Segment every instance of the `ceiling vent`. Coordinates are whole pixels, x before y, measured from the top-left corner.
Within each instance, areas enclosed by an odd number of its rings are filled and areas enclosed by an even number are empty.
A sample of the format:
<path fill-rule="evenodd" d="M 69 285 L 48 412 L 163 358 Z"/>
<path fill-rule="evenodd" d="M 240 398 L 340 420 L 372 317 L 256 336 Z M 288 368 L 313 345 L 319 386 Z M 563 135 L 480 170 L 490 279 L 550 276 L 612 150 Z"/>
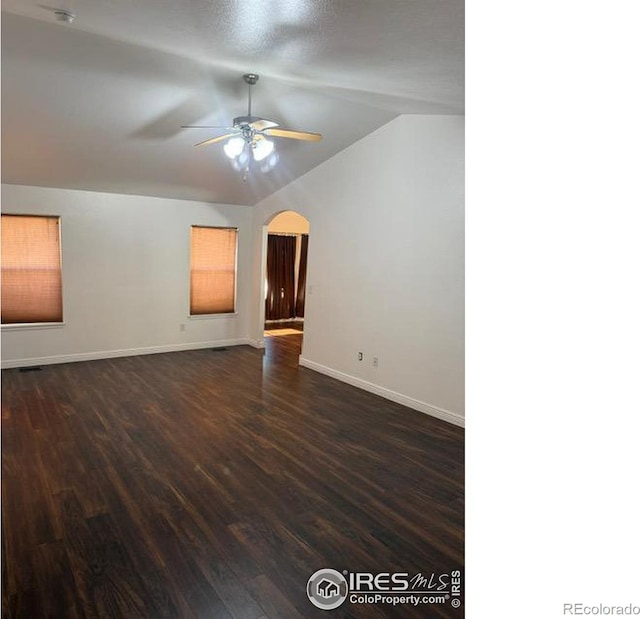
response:
<path fill-rule="evenodd" d="M 67 24 L 71 24 L 75 18 L 75 14 L 67 10 L 61 9 L 55 9 L 53 12 L 57 21 L 62 22 Z"/>

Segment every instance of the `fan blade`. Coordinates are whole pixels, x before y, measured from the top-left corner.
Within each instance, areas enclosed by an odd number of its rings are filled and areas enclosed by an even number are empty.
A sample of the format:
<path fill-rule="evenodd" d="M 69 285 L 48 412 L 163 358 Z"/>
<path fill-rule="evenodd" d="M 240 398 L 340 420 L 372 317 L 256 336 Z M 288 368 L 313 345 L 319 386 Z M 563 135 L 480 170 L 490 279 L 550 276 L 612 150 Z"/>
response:
<path fill-rule="evenodd" d="M 307 132 L 281 128 L 271 128 L 263 131 L 263 134 L 270 136 L 301 140 L 312 141 L 316 142 L 322 140 L 322 135 L 318 133 Z"/>
<path fill-rule="evenodd" d="M 200 147 L 215 143 L 237 135 L 237 131 L 233 133 L 230 133 L 220 136 L 208 139 L 194 145 L 196 147 Z"/>
<path fill-rule="evenodd" d="M 262 131 L 269 128 L 278 127 L 278 123 L 265 119 L 258 119 L 248 124 L 255 130 L 258 131 Z"/>

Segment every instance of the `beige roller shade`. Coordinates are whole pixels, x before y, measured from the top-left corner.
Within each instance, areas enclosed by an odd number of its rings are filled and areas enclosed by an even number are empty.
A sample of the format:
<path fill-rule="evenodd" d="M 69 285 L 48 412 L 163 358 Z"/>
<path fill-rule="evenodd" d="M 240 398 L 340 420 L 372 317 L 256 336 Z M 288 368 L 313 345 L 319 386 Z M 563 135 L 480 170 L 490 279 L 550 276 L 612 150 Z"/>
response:
<path fill-rule="evenodd" d="M 235 311 L 237 233 L 235 228 L 217 228 L 197 226 L 192 226 L 191 231 L 190 295 L 190 315 L 230 313 Z"/>
<path fill-rule="evenodd" d="M 24 323 L 62 322 L 62 280 L 60 250 L 59 217 L 39 216 L 7 215 L 3 214 L 1 218 L 2 227 L 1 244 L 1 316 L 3 324 Z"/>

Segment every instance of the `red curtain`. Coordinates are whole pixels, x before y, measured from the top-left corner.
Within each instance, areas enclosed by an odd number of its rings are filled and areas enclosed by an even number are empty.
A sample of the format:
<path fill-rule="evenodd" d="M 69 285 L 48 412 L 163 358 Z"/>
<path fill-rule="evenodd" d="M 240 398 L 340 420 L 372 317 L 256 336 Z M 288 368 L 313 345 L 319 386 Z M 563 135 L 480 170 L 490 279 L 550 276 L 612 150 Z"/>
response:
<path fill-rule="evenodd" d="M 307 234 L 303 234 L 301 237 L 301 248 L 299 266 L 297 291 L 295 311 L 296 317 L 304 317 L 306 283 L 307 262 L 308 244 L 309 238 Z"/>
<path fill-rule="evenodd" d="M 265 313 L 266 320 L 275 320 L 293 318 L 295 314 L 295 272 L 296 236 L 268 235 L 267 258 L 267 295 Z"/>

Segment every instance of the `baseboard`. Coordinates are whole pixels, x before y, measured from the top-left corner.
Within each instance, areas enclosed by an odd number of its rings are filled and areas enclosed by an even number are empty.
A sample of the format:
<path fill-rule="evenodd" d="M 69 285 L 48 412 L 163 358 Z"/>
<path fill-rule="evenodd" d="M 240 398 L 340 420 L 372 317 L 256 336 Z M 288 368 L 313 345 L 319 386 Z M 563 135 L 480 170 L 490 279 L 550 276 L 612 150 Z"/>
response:
<path fill-rule="evenodd" d="M 46 357 L 30 358 L 10 360 L 3 360 L 0 366 L 4 369 L 65 363 L 95 360 L 122 357 L 153 354 L 229 346 L 244 345 L 253 345 L 251 340 L 247 338 L 236 338 L 238 339 L 221 340 L 191 343 L 185 343 L 137 348 L 113 350 L 50 356 Z"/>
<path fill-rule="evenodd" d="M 247 339 L 247 343 L 253 347 L 259 349 L 263 349 L 265 348 L 265 344 L 264 339 L 258 340 L 253 339 L 249 339 L 248 341 Z"/>
<path fill-rule="evenodd" d="M 299 365 L 326 375 L 351 385 L 413 409 L 432 416 L 460 427 L 465 427 L 465 418 L 458 414 L 418 400 L 375 384 L 317 363 L 305 358 L 299 357 Z"/>

